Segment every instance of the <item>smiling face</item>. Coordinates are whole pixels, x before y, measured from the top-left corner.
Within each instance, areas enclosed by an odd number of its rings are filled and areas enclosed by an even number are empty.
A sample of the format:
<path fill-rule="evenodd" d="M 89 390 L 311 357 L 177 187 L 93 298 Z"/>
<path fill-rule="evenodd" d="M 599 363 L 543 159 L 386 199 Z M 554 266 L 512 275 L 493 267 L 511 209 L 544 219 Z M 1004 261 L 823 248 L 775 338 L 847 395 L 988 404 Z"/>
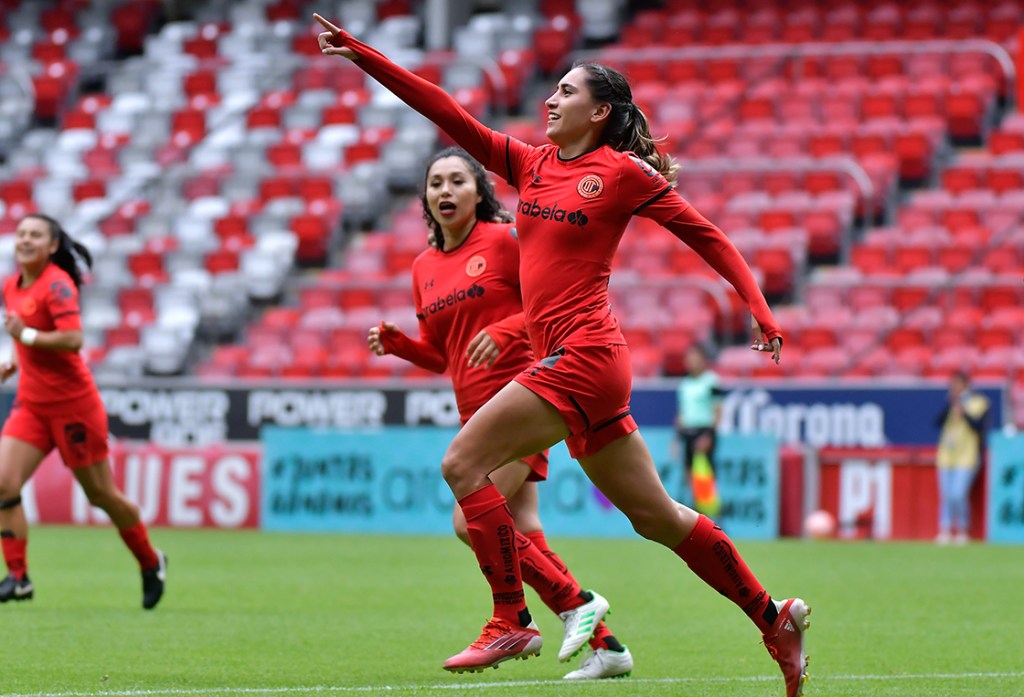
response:
<path fill-rule="evenodd" d="M 463 158 L 458 156 L 442 157 L 433 163 L 427 173 L 425 192 L 427 202 L 431 215 L 438 223 L 445 234 L 456 231 L 468 231 L 476 221 L 477 204 L 481 202 L 482 197 L 478 191 L 476 180 L 469 166 Z"/>
<path fill-rule="evenodd" d="M 588 71 L 585 67 L 579 66 L 569 71 L 560 81 L 555 91 L 545 102 L 548 112 L 546 134 L 553 143 L 563 147 L 597 134 L 601 129 L 610 109 L 608 104 L 595 102 L 587 86 Z"/>
<path fill-rule="evenodd" d="M 15 237 L 15 258 L 18 264 L 24 269 L 38 272 L 43 268 L 58 248 L 58 240 L 53 237 L 52 231 L 49 223 L 43 219 L 30 216 L 21 220 L 17 227 Z"/>

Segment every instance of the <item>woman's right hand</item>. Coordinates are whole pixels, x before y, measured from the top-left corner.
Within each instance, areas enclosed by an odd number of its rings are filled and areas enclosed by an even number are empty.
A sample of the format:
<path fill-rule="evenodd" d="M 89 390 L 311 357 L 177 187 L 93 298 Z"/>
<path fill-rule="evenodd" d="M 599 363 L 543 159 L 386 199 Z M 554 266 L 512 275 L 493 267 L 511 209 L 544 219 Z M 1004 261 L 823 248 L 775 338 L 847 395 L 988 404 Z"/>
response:
<path fill-rule="evenodd" d="M 378 356 L 384 356 L 386 353 L 381 336 L 381 331 L 394 332 L 398 332 L 398 326 L 389 322 L 381 322 L 381 324 L 370 328 L 368 334 L 367 342 L 370 350 Z"/>
<path fill-rule="evenodd" d="M 12 361 L 8 361 L 0 364 L 0 383 L 3 383 L 17 372 L 18 366 Z"/>
<path fill-rule="evenodd" d="M 325 55 L 339 55 L 351 60 L 355 60 L 359 57 L 352 49 L 343 47 L 337 45 L 337 40 L 341 32 L 341 28 L 335 25 L 317 13 L 314 13 L 313 18 L 322 25 L 326 31 L 319 33 L 317 39 L 321 52 Z"/>

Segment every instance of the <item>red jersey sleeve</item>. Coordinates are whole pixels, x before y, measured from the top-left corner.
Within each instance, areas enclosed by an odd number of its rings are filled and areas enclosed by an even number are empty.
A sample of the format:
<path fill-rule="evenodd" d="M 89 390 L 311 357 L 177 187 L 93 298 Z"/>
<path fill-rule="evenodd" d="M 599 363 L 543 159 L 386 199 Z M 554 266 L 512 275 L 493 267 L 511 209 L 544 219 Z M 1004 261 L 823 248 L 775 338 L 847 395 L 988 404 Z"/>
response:
<path fill-rule="evenodd" d="M 526 330 L 525 314 L 520 312 L 485 327 L 485 331 L 494 339 L 499 348 L 504 349 L 510 341 L 519 338 L 528 340 L 528 334 Z"/>
<path fill-rule="evenodd" d="M 416 340 L 399 331 L 386 331 L 381 324 L 381 342 L 386 353 L 395 355 L 420 367 L 435 373 L 444 373 L 447 369 L 447 360 L 443 349 L 431 332 L 423 316 L 417 313 L 419 323 L 420 339 Z M 413 282 L 413 290 L 414 302 L 417 309 L 423 306 L 414 267 Z"/>
<path fill-rule="evenodd" d="M 437 373 L 444 373 L 447 368 L 447 363 L 443 353 L 439 350 L 429 341 L 413 339 L 400 331 L 386 331 L 381 327 L 381 341 L 386 353 L 395 355 L 429 371 Z M 421 319 L 420 324 L 421 333 L 425 328 L 425 324 Z"/>
<path fill-rule="evenodd" d="M 80 312 L 78 291 L 74 284 L 64 279 L 56 279 L 50 282 L 45 298 L 56 330 L 65 331 L 79 330 L 82 328 Z"/>
<path fill-rule="evenodd" d="M 655 220 L 696 251 L 709 265 L 732 285 L 749 308 L 768 340 L 782 337 L 781 331 L 753 274 L 740 253 L 724 233 L 695 210 L 652 166 L 631 153 L 628 158 L 636 167 L 624 163 L 622 176 L 623 190 L 635 214 Z"/>
<path fill-rule="evenodd" d="M 536 149 L 507 135 L 491 130 L 478 121 L 441 88 L 394 63 L 381 53 L 342 30 L 335 39 L 335 45 L 353 50 L 359 57 L 354 63 L 414 109 L 432 121 L 489 170 L 497 174 L 517 188 L 522 175 L 535 155 Z"/>
<path fill-rule="evenodd" d="M 485 327 L 485 331 L 490 335 L 501 349 L 506 348 L 510 342 L 519 339 L 529 341 L 524 312 L 518 312 Z M 510 279 L 518 279 L 520 262 L 519 246 L 516 228 L 512 227 L 508 231 L 508 235 L 501 238 L 502 250 L 501 259 L 503 266 L 503 277 Z M 518 281 L 515 286 L 518 290 Z"/>

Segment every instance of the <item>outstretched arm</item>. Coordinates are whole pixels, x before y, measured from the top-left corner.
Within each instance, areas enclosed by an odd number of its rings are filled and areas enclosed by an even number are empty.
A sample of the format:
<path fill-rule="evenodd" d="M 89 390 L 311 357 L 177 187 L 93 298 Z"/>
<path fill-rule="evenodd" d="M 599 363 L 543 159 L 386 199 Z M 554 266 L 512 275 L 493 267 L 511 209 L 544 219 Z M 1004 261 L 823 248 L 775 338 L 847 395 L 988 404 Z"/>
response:
<path fill-rule="evenodd" d="M 687 206 L 664 224 L 667 229 L 694 249 L 709 265 L 732 285 L 749 308 L 753 317 L 754 350 L 770 351 L 774 360 L 779 361 L 782 342 L 782 333 L 754 276 L 741 254 L 721 230 L 708 221 L 691 206 Z"/>
<path fill-rule="evenodd" d="M 387 322 L 382 322 L 379 326 L 370 328 L 367 341 L 371 351 L 378 355 L 393 354 L 418 366 L 435 373 L 444 373 L 447 368 L 447 362 L 443 352 L 429 341 L 421 339 L 413 339 L 397 328 L 394 324 Z"/>
<path fill-rule="evenodd" d="M 510 175 L 505 154 L 508 137 L 487 128 L 473 117 L 442 89 L 397 65 L 378 51 L 365 44 L 318 14 L 313 17 L 327 30 L 318 35 L 319 46 L 325 55 L 338 55 L 351 59 L 362 69 L 414 109 L 435 123 L 488 169 L 508 180 Z"/>

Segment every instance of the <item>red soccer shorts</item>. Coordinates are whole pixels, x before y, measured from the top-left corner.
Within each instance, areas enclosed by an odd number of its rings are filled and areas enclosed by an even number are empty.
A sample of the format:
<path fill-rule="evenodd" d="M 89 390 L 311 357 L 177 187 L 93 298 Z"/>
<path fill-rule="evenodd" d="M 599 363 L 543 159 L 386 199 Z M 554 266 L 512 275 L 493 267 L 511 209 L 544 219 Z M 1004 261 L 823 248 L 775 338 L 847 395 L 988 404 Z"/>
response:
<path fill-rule="evenodd" d="M 571 456 L 577 458 L 594 455 L 610 443 L 637 430 L 637 425 L 630 413 L 629 405 L 632 383 L 631 362 L 627 346 L 619 344 L 563 346 L 550 356 L 536 362 L 517 376 L 515 381 L 527 388 L 552 405 L 559 411 L 571 434 L 565 441 Z"/>
<path fill-rule="evenodd" d="M 0 436 L 18 439 L 48 453 L 56 446 L 65 465 L 72 469 L 86 467 L 107 459 L 109 454 L 108 441 L 108 417 L 99 396 L 91 396 L 58 409 L 35 409 L 23 403 L 15 402 L 4 425 Z"/>

